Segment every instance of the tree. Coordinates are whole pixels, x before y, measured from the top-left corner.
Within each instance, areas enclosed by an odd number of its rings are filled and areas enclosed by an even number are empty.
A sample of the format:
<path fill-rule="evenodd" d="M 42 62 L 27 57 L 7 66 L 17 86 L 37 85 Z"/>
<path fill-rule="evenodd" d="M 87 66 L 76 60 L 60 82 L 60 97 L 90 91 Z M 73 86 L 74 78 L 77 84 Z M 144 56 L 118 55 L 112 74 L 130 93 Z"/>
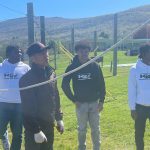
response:
<path fill-rule="evenodd" d="M 103 32 L 101 32 L 99 36 L 99 37 L 103 38 L 107 38 L 108 40 L 109 36 L 107 33 Z"/>

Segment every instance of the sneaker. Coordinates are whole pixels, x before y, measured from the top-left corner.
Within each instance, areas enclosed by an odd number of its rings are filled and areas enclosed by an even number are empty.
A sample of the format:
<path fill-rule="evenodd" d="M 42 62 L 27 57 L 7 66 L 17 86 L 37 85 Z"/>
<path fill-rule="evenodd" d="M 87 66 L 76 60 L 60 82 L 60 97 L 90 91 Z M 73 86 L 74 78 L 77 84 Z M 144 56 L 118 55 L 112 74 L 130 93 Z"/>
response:
<path fill-rule="evenodd" d="M 2 139 L 2 145 L 4 150 L 10 150 L 10 144 L 8 139 L 8 135 L 7 130 L 4 136 L 5 138 Z"/>

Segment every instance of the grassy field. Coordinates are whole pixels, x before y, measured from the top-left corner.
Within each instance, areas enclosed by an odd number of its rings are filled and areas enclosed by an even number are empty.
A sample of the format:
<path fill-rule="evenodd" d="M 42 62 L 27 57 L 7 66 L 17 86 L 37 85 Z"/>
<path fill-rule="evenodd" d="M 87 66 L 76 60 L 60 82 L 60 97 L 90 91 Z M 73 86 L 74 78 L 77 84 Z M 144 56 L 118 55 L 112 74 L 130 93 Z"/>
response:
<path fill-rule="evenodd" d="M 135 150 L 134 137 L 134 123 L 130 116 L 130 111 L 128 107 L 127 88 L 127 84 L 129 69 L 129 67 L 118 67 L 118 75 L 114 77 L 110 71 L 109 67 L 104 67 L 102 68 L 105 79 L 107 93 L 103 111 L 101 114 L 100 124 L 101 126 L 101 150 Z M 65 132 L 61 136 L 55 129 L 55 135 L 54 150 L 77 150 L 77 122 L 75 114 L 75 107 L 66 97 L 63 93 L 60 87 L 61 85 L 61 79 L 58 79 L 58 85 L 60 93 L 62 109 L 64 113 Z M 56 71 L 58 75 L 63 73 L 65 68 L 70 62 L 67 57 L 61 55 L 57 57 L 58 62 L 57 63 L 58 68 Z M 118 63 L 135 63 L 137 58 L 135 57 L 125 56 L 123 52 L 118 52 Z M 150 150 L 150 134 L 149 132 L 150 128 L 147 121 L 147 126 L 145 136 L 145 150 Z M 88 126 L 87 141 L 87 150 L 92 150 L 92 146 L 89 127 Z M 104 58 L 104 65 L 109 65 L 112 58 L 112 54 L 110 51 Z M 24 150 L 24 141 L 22 145 L 22 150 Z M 11 134 L 9 131 L 10 137 L 11 139 Z M 0 150 L 2 150 L 1 145 L 0 146 Z"/>

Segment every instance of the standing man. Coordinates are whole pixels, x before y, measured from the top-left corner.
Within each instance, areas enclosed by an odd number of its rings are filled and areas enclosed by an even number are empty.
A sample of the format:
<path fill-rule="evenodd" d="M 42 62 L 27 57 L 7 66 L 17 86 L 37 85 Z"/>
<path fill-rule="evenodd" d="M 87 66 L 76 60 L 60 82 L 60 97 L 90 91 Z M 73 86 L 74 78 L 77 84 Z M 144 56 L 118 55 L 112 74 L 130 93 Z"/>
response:
<path fill-rule="evenodd" d="M 64 127 L 62 119 L 62 113 L 60 109 L 60 101 L 56 80 L 51 82 L 43 85 L 28 89 L 20 91 L 22 104 L 23 114 L 23 118 L 25 130 L 25 150 L 53 150 L 54 132 L 54 122 L 56 118 L 57 124 L 57 128 L 60 133 L 63 133 L 64 129 Z M 40 83 L 51 79 L 52 81 L 55 77 L 55 74 L 53 68 L 49 66 L 48 61 L 49 63 L 49 58 L 47 49 L 49 49 L 50 48 L 45 46 L 41 43 L 34 43 L 28 48 L 27 53 L 31 61 L 31 70 L 23 76 L 20 80 L 20 87 L 24 87 Z"/>
<path fill-rule="evenodd" d="M 8 149 L 15 150 L 19 150 L 21 149 L 22 135 L 22 119 L 21 106 L 21 102 L 19 90 L 19 80 L 22 76 L 24 74 L 30 69 L 30 67 L 22 62 L 21 59 L 21 51 L 19 47 L 17 46 L 9 45 L 6 49 L 6 59 L 0 65 L 0 89 L 7 89 L 7 91 L 4 91 L 0 90 L 0 139 L 2 139 L 2 143 L 4 150 L 10 150 Z M 7 130 L 7 126 L 10 122 L 10 126 L 12 133 L 12 143 L 10 148 L 10 144 L 8 140 Z"/>
<path fill-rule="evenodd" d="M 91 133 L 93 145 L 93 150 L 99 150 L 100 148 L 100 123 L 99 125 L 100 117 L 99 112 L 101 112 L 103 108 L 103 105 L 105 97 L 105 85 L 103 75 L 99 65 L 95 62 L 92 62 L 92 63 L 83 68 L 78 71 L 71 74 L 63 78 L 62 84 L 62 88 L 67 97 L 75 104 L 76 108 L 76 112 L 78 123 L 78 143 L 79 141 L 78 149 L 81 150 L 86 150 L 86 141 L 87 123 L 89 122 L 90 127 L 91 129 Z M 89 43 L 86 41 L 81 41 L 76 44 L 75 49 L 77 54 L 74 58 L 72 64 L 67 67 L 66 72 L 68 72 L 80 66 L 88 61 L 89 61 L 89 53 L 91 48 L 90 47 Z M 73 87 L 73 93 L 70 86 L 70 82 L 72 79 Z"/>
<path fill-rule="evenodd" d="M 128 84 L 128 92 L 129 104 L 131 112 L 131 116 L 132 118 L 135 122 L 135 136 L 136 150 L 144 150 L 144 137 L 146 120 L 149 119 L 150 119 L 150 43 L 149 43 L 142 45 L 140 48 L 139 60 L 137 62 L 135 66 L 131 67 Z"/>

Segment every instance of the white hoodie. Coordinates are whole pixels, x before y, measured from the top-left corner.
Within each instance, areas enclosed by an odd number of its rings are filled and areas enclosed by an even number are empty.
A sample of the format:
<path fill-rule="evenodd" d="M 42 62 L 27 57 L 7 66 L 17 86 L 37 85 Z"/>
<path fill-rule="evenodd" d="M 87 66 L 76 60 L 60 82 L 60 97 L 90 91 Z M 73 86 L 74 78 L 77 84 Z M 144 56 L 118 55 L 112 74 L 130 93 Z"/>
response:
<path fill-rule="evenodd" d="M 129 105 L 131 110 L 135 110 L 136 103 L 137 104 L 138 104 L 146 106 L 150 106 L 150 66 L 149 66 L 145 64 L 140 60 L 138 60 L 135 66 L 131 67 L 129 76 L 128 85 L 128 93 Z"/>
<path fill-rule="evenodd" d="M 21 100 L 19 90 L 19 79 L 31 68 L 26 64 L 25 64 L 22 62 L 21 61 L 15 64 L 12 64 L 7 61 L 9 60 L 5 60 L 1 63 L 0 63 L 0 102 L 13 103 L 21 103 Z M 5 91 L 3 91 L 1 90 L 2 89 L 9 89 Z M 11 89 L 15 89 L 16 90 L 11 90 Z"/>

